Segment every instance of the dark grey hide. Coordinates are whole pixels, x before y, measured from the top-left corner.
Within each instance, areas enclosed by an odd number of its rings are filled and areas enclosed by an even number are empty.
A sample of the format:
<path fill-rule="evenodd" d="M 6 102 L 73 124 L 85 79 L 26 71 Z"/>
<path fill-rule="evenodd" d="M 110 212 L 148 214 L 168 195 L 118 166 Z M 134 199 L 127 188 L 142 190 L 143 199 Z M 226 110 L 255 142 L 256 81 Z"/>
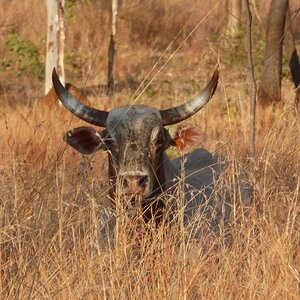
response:
<path fill-rule="evenodd" d="M 91 154 L 98 149 L 102 149 L 108 151 L 109 163 L 109 179 L 112 184 L 110 193 L 112 198 L 119 196 L 123 197 L 124 205 L 127 209 L 134 205 L 141 205 L 146 204 L 142 208 L 146 219 L 150 219 L 153 215 L 158 218 L 161 216 L 161 209 L 165 206 L 161 200 L 156 201 L 158 197 L 168 186 L 165 178 L 171 178 L 170 174 L 166 174 L 173 169 L 168 167 L 169 160 L 164 151 L 171 145 L 172 141 L 169 133 L 163 126 L 162 117 L 157 109 L 142 105 L 136 105 L 111 110 L 108 115 L 106 126 L 106 130 L 99 132 L 92 128 L 88 127 L 79 127 L 68 132 L 65 137 L 65 141 L 80 152 L 84 154 Z M 151 198 L 151 202 L 146 200 Z"/>
<path fill-rule="evenodd" d="M 230 206 L 226 204 L 229 200 L 228 192 L 215 192 L 217 181 L 222 173 L 223 163 L 218 162 L 211 153 L 204 149 L 198 149 L 180 158 L 170 160 L 165 151 L 170 146 L 174 144 L 174 138 L 164 126 L 170 124 L 174 124 L 192 115 L 204 106 L 212 96 L 217 85 L 218 75 L 216 71 L 204 90 L 197 96 L 188 102 L 178 107 L 161 111 L 145 105 L 135 105 L 122 107 L 114 109 L 109 112 L 105 112 L 86 106 L 69 94 L 60 83 L 54 70 L 53 75 L 53 85 L 58 97 L 69 110 L 82 119 L 92 124 L 107 127 L 102 132 L 90 127 L 80 127 L 69 131 L 64 138 L 66 142 L 83 154 L 91 154 L 100 149 L 108 152 L 109 162 L 109 179 L 112 184 L 110 191 L 112 198 L 121 197 L 124 207 L 140 206 L 146 221 L 154 217 L 159 221 L 165 208 L 169 210 L 162 194 L 176 195 L 177 184 L 183 186 L 184 193 L 182 197 L 184 209 L 184 218 L 186 222 L 201 214 L 208 219 L 211 226 L 217 226 L 222 214 L 227 220 L 230 215 Z M 173 202 L 171 212 L 176 210 Z M 174 202 L 178 202 L 175 198 Z"/>

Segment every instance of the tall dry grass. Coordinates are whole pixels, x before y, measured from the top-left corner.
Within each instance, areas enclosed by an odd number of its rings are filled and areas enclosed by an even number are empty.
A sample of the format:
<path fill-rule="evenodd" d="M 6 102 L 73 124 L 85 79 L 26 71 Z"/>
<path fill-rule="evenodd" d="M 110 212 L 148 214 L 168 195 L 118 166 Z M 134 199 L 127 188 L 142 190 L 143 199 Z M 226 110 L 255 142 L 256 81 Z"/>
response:
<path fill-rule="evenodd" d="M 182 225 L 180 216 L 169 225 L 155 227 L 127 217 L 126 212 L 118 211 L 116 220 L 112 215 L 112 211 L 107 199 L 106 170 L 106 154 L 98 153 L 89 162 L 63 144 L 62 135 L 67 128 L 81 124 L 62 109 L 40 108 L 28 116 L 23 106 L 15 110 L 7 108 L 5 119 L 1 118 L 1 162 L 0 166 L 1 262 L 0 289 L 2 298 L 100 299 L 111 298 L 123 299 L 188 298 L 199 299 L 258 298 L 297 299 L 299 295 L 299 237 L 299 210 L 300 166 L 299 119 L 291 106 L 258 113 L 257 153 L 252 165 L 247 160 L 248 131 L 247 127 L 249 106 L 245 103 L 238 105 L 236 114 L 224 114 L 224 91 L 232 97 L 247 97 L 245 85 L 239 83 L 240 89 L 227 89 L 221 80 L 221 87 L 212 102 L 192 120 L 203 129 L 204 145 L 212 150 L 219 150 L 222 154 L 239 161 L 247 170 L 256 193 L 247 217 L 241 218 L 237 209 L 230 226 L 231 240 L 229 245 L 222 227 L 220 235 L 213 237 L 204 234 L 196 243 L 189 235 L 189 231 Z M 228 169 L 227 177 L 232 179 L 236 170 Z M 292 99 L 292 93 L 285 89 L 286 100 Z M 122 103 L 123 94 L 116 96 L 117 105 Z M 187 94 L 183 91 L 177 95 L 179 99 L 186 98 Z"/>
<path fill-rule="evenodd" d="M 188 228 L 182 226 L 180 210 L 173 222 L 157 227 L 143 224 L 139 218 L 133 221 L 121 209 L 114 218 L 107 196 L 106 171 L 107 165 L 105 153 L 98 153 L 89 159 L 83 158 L 63 143 L 62 136 L 69 128 L 84 124 L 47 99 L 33 110 L 29 104 L 41 98 L 43 89 L 40 82 L 16 79 L 2 74 L 0 101 L 3 105 L 0 114 L 0 214 L 1 218 L 0 249 L 0 294 L 3 299 L 47 298 L 62 299 L 142 299 L 146 298 L 239 299 L 295 299 L 299 297 L 300 267 L 299 242 L 300 134 L 299 117 L 293 109 L 293 90 L 291 82 L 283 81 L 283 106 L 262 111 L 259 107 L 257 118 L 256 156 L 252 162 L 248 158 L 249 117 L 248 90 L 245 71 L 224 63 L 220 54 L 221 77 L 218 90 L 208 106 L 190 120 L 203 130 L 203 141 L 201 146 L 240 163 L 246 171 L 255 192 L 247 215 L 243 215 L 238 206 L 234 206 L 230 229 L 230 243 L 222 224 L 218 236 L 202 235 L 197 242 L 190 237 Z M 183 22 L 192 27 L 201 19 L 189 17 L 191 7 L 183 6 L 183 1 L 147 1 L 144 11 L 139 11 L 139 1 L 123 1 L 123 10 L 137 17 L 121 20 L 118 64 L 119 79 L 132 86 L 116 94 L 113 102 L 94 92 L 89 100 L 96 107 L 109 109 L 133 101 L 134 91 L 149 72 L 170 40 L 174 38 Z M 213 44 L 198 47 L 213 31 L 217 17 L 223 15 L 219 11 L 200 28 L 200 32 L 169 61 L 137 101 L 160 108 L 182 103 L 203 86 L 208 74 L 212 73 L 218 52 Z M 97 28 L 108 22 L 106 13 L 110 8 L 101 2 L 96 4 L 75 9 L 80 26 L 69 27 L 69 47 L 79 53 L 74 59 L 82 74 L 72 74 L 78 86 L 83 86 L 90 60 L 97 51 L 95 44 L 100 43 L 110 31 L 97 32 Z M 41 5 L 34 8 L 31 1 L 12 1 L 16 6 L 10 5 L 10 1 L 1 1 L 0 11 L 7 26 L 15 21 L 21 33 L 38 44 L 46 14 Z M 105 82 L 106 71 L 103 60 L 99 59 L 91 77 L 93 83 Z M 38 16 L 30 30 L 24 23 L 24 17 L 30 13 Z M 239 170 L 229 167 L 226 174 L 229 182 L 239 175 Z M 147 84 L 172 53 L 167 53 L 143 86 Z M 159 32 L 155 38 L 151 30 L 165 28 L 166 36 Z M 143 32 L 150 37 L 139 45 Z M 172 6 L 170 13 L 161 7 L 168 4 Z M 102 47 L 99 55 L 106 55 L 106 47 Z M 15 83 L 8 89 L 2 88 L 9 83 Z M 99 10 L 103 18 L 96 19 Z M 196 6 L 201 10 L 202 1 Z M 152 3 L 158 6 L 151 9 Z M 188 12 L 184 17 L 184 8 Z"/>

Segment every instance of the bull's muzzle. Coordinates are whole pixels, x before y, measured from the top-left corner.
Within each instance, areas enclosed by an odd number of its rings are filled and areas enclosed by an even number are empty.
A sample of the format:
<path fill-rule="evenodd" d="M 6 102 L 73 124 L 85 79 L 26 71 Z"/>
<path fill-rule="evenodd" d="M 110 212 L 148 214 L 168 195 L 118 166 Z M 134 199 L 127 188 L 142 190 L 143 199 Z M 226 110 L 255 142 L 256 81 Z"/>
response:
<path fill-rule="evenodd" d="M 135 175 L 123 174 L 120 178 L 120 185 L 121 194 L 126 195 L 132 195 L 147 196 L 150 192 L 150 179 L 148 175 L 143 174 Z"/>

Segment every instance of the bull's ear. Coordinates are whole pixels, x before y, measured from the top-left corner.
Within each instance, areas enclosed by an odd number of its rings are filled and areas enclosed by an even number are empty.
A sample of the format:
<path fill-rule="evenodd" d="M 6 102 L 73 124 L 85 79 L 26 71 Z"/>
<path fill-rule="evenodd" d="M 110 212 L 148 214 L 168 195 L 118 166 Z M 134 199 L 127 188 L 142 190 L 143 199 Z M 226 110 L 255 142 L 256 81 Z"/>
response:
<path fill-rule="evenodd" d="M 177 148 L 178 150 L 183 151 L 189 151 L 196 146 L 203 142 L 203 135 L 199 127 L 194 126 L 188 123 L 181 123 L 170 128 L 169 133 L 171 137 L 172 143 L 171 141 L 171 145 Z"/>
<path fill-rule="evenodd" d="M 91 154 L 98 150 L 102 148 L 103 145 L 102 132 L 99 132 L 95 129 L 91 127 L 84 126 L 82 127 L 75 128 L 67 132 L 64 137 L 64 141 L 71 146 L 81 153 L 86 155 Z"/>

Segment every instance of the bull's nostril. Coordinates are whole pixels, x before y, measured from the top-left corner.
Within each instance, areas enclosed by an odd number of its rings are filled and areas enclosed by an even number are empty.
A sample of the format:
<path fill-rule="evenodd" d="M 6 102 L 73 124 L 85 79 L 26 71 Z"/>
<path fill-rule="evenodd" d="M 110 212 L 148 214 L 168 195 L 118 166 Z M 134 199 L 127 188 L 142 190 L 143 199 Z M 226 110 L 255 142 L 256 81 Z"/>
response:
<path fill-rule="evenodd" d="M 123 189 L 123 193 L 126 194 L 143 194 L 145 191 L 147 187 L 147 185 L 149 181 L 149 177 L 146 175 L 126 175 L 121 177 L 121 184 Z"/>

